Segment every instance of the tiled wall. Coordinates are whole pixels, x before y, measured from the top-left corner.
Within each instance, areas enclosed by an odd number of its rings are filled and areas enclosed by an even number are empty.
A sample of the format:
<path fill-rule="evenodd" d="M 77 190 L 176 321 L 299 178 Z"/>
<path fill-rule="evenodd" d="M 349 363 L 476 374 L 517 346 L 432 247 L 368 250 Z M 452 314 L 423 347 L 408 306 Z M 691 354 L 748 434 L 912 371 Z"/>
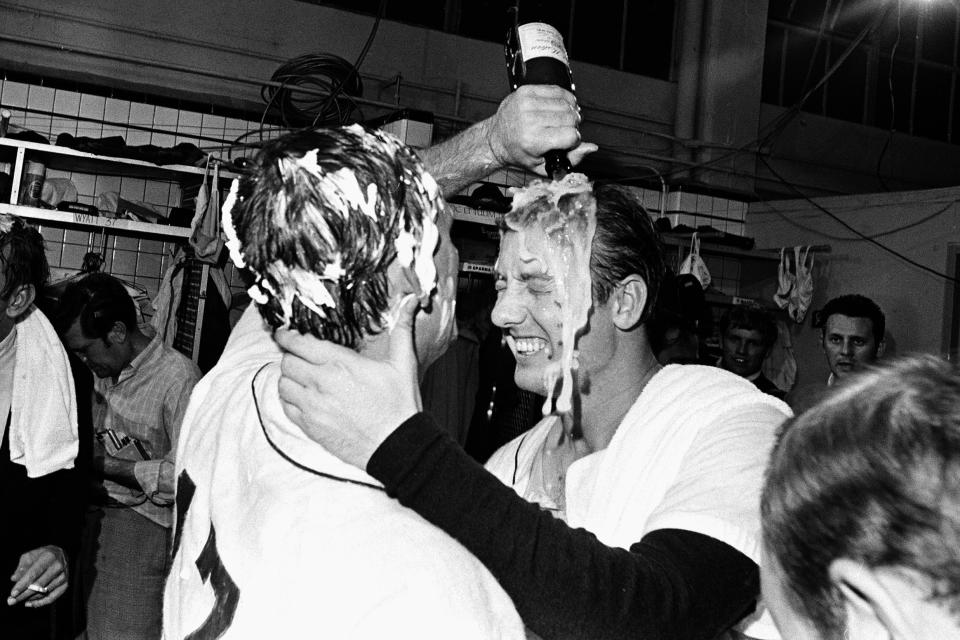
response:
<path fill-rule="evenodd" d="M 686 192 L 679 190 L 670 191 L 667 195 L 664 215 L 670 220 L 672 228 L 681 225 L 692 228 L 708 226 L 719 231 L 740 236 L 744 235 L 744 228 L 748 203 L 719 197 Z M 711 289 L 730 296 L 740 296 L 741 260 L 735 257 L 726 257 L 708 253 L 702 256 L 711 276 Z M 689 247 L 674 250 L 670 258 L 676 257 L 676 265 L 686 257 Z"/>
<path fill-rule="evenodd" d="M 710 226 L 720 231 L 737 235 L 743 235 L 748 203 L 724 198 L 686 192 L 676 188 L 667 194 L 666 212 L 674 227 L 681 224 L 691 227 Z"/>
<path fill-rule="evenodd" d="M 0 90 L 0 103 L 13 114 L 12 122 L 49 136 L 52 143 L 59 133 L 93 137 L 123 136 L 129 145 L 151 144 L 163 147 L 172 146 L 180 142 L 189 142 L 209 151 L 222 151 L 225 160 L 232 157 L 227 147 L 240 136 L 259 129 L 259 122 L 252 119 L 242 119 L 90 94 L 9 80 L 4 76 Z M 53 116 L 25 111 L 25 109 L 52 112 Z M 199 135 L 213 140 L 200 140 Z M 142 130 L 134 127 L 143 127 L 151 130 Z"/>
<path fill-rule="evenodd" d="M 175 108 L 22 82 L 3 77 L 0 81 L 0 106 L 12 112 L 11 123 L 34 131 L 54 142 L 60 133 L 95 138 L 122 136 L 130 146 L 149 144 L 165 148 L 187 141 L 227 161 L 243 154 L 243 149 L 231 147 L 230 142 L 260 127 L 259 121 Z M 79 271 L 84 255 L 90 251 L 101 252 L 105 259 L 104 270 L 142 287 L 153 297 L 178 245 L 173 240 L 121 232 L 62 226 L 44 222 L 39 226 L 46 241 L 48 259 L 55 277 Z M 176 182 L 51 170 L 46 173 L 47 178 L 68 178 L 76 186 L 80 203 L 96 205 L 99 194 L 115 191 L 124 199 L 144 203 L 166 215 L 171 207 L 190 204 Z M 242 291 L 240 280 L 229 264 L 225 272 L 232 287 Z M 273 136 L 277 130 L 268 128 L 265 137 Z"/>
<path fill-rule="evenodd" d="M 225 160 L 241 155 L 245 150 L 230 145 L 237 138 L 260 129 L 259 121 L 171 107 L 22 82 L 3 77 L 0 81 L 0 105 L 12 112 L 12 123 L 35 131 L 54 141 L 60 133 L 94 138 L 123 136 L 128 145 L 152 145 L 167 147 L 183 142 L 189 142 Z M 66 228 L 46 223 L 40 227 L 47 243 L 48 260 L 55 273 L 79 271 L 83 255 L 90 251 L 102 252 L 105 259 L 104 270 L 141 286 L 153 297 L 177 247 L 171 240 L 90 229 Z M 636 187 L 635 190 L 654 219 L 666 215 L 674 226 L 682 224 L 691 227 L 707 225 L 724 232 L 743 235 L 747 203 L 675 190 L 668 193 L 665 206 L 661 206 L 661 191 Z M 97 195 L 115 190 L 125 199 L 150 205 L 163 212 L 186 203 L 178 183 L 113 176 L 102 176 L 50 170 L 46 177 L 69 178 L 77 188 L 79 202 L 96 205 Z M 738 259 L 707 255 L 705 260 L 714 279 L 714 289 L 730 295 L 738 295 L 741 264 Z M 525 185 L 533 176 L 527 172 L 509 170 L 498 172 L 486 180 L 504 188 Z M 237 292 L 243 289 L 240 279 L 228 263 L 226 270 L 228 280 Z M 684 249 L 667 256 L 674 265 L 686 254 Z M 276 130 L 269 128 L 262 135 L 266 138 L 276 134 Z"/>

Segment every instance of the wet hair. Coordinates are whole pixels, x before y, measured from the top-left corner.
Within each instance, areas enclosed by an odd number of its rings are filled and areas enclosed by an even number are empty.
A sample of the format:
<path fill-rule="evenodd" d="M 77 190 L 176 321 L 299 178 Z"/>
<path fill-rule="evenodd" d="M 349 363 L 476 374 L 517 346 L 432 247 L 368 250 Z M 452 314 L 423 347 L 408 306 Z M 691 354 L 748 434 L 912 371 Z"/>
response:
<path fill-rule="evenodd" d="M 596 219 L 596 229 L 592 246 L 591 267 L 594 299 L 601 304 L 605 303 L 622 280 L 633 274 L 640 276 L 646 284 L 647 290 L 646 304 L 641 320 L 646 321 L 653 312 L 666 272 L 666 268 L 658 234 L 653 226 L 650 216 L 636 196 L 628 189 L 618 185 L 596 184 L 593 189 L 597 204 Z"/>
<path fill-rule="evenodd" d="M 438 188 L 413 152 L 393 137 L 355 125 L 342 128 L 297 132 L 266 143 L 255 157 L 250 174 L 239 181 L 233 206 L 230 198 L 224 205 L 224 225 L 233 261 L 244 267 L 252 285 L 250 292 L 261 314 L 272 327 L 286 326 L 356 349 L 365 334 L 375 333 L 383 328 L 388 302 L 387 266 L 403 251 L 402 262 L 411 267 L 416 261 L 423 296 L 434 286 L 419 269 L 433 269 L 433 245 L 424 241 L 431 233 L 436 240 L 435 220 L 442 212 L 443 203 Z"/>
<path fill-rule="evenodd" d="M 592 190 L 596 205 L 596 225 L 591 247 L 590 266 L 593 299 L 603 305 L 623 279 L 631 275 L 639 275 L 646 283 L 647 299 L 640 321 L 647 321 L 652 314 L 667 271 L 658 235 L 647 212 L 638 198 L 627 188 L 618 185 L 595 183 Z M 500 226 L 502 233 L 513 229 L 502 222 Z M 529 220 L 523 218 L 521 225 L 529 224 Z"/>
<path fill-rule="evenodd" d="M 137 329 L 137 318 L 135 305 L 126 288 L 119 280 L 106 273 L 92 273 L 68 285 L 60 297 L 52 322 L 59 334 L 65 334 L 77 320 L 84 336 L 88 338 L 100 338 L 105 340 L 116 322 L 121 322 L 130 331 Z"/>
<path fill-rule="evenodd" d="M 49 276 L 49 269 L 42 236 L 37 229 L 27 224 L 20 218 L 5 214 L 0 214 L 0 267 L 3 273 L 3 287 L 0 291 L 0 298 L 6 299 L 13 295 L 23 285 L 33 285 L 35 294 L 38 298 Z"/>
<path fill-rule="evenodd" d="M 761 503 L 764 545 L 780 565 L 793 604 L 828 638 L 843 638 L 844 606 L 828 575 L 831 561 L 846 557 L 867 566 L 906 569 L 921 577 L 917 588 L 927 589 L 926 598 L 945 607 L 960 621 L 960 369 L 931 355 L 906 359 L 861 375 L 806 412 L 783 424 L 768 467 Z"/>
<path fill-rule="evenodd" d="M 768 349 L 776 342 L 778 335 L 778 330 L 775 322 L 770 314 L 765 310 L 759 307 L 744 305 L 735 305 L 726 311 L 721 318 L 719 324 L 720 336 L 726 336 L 730 330 L 741 329 L 760 333 L 764 348 Z"/>
<path fill-rule="evenodd" d="M 847 294 L 832 299 L 826 303 L 820 314 L 821 331 L 825 330 L 826 323 L 830 316 L 838 314 L 856 318 L 868 318 L 871 322 L 875 343 L 878 347 L 883 340 L 885 333 L 885 317 L 879 306 L 872 300 L 862 295 L 856 294 Z"/>

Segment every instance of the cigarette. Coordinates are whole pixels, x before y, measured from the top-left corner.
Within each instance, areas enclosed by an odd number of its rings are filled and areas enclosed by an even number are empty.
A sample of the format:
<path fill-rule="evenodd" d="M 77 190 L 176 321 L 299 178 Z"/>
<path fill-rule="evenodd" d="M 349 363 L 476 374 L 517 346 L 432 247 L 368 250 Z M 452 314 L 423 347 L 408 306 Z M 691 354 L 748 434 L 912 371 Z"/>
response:
<path fill-rule="evenodd" d="M 30 583 L 26 588 L 29 590 L 34 591 L 38 593 L 45 594 L 48 592 L 48 588 L 42 586 L 35 583 Z"/>

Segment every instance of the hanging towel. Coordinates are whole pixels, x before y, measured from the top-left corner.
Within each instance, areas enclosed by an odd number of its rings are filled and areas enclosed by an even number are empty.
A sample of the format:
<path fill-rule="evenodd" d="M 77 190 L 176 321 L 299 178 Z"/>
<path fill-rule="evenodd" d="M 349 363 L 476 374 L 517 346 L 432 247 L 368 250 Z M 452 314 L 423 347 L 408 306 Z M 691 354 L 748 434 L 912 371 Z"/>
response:
<path fill-rule="evenodd" d="M 778 288 L 774 296 L 774 301 L 779 308 L 784 309 L 788 307 L 791 293 L 795 286 L 795 277 L 790 268 L 789 257 L 784 248 L 780 249 L 780 259 L 778 267 Z"/>
<path fill-rule="evenodd" d="M 176 333 L 177 326 L 176 311 L 179 307 L 182 288 L 182 278 L 183 264 L 186 256 L 182 248 L 178 248 L 172 259 L 171 263 L 165 273 L 153 302 L 154 313 L 152 317 L 151 323 L 162 341 L 169 346 L 172 346 Z"/>
<path fill-rule="evenodd" d="M 28 476 L 32 478 L 43 476 L 58 470 L 72 468 L 78 453 L 79 444 L 76 396 L 68 357 L 54 329 L 47 319 L 34 305 L 17 325 L 15 373 L 12 392 L 10 433 L 9 437 L 11 460 L 26 467 Z"/>
<path fill-rule="evenodd" d="M 803 249 L 797 245 L 794 249 L 795 267 L 795 285 L 789 296 L 788 312 L 791 317 L 798 324 L 802 323 L 809 308 L 814 291 L 813 272 L 814 257 L 808 246 Z"/>
<path fill-rule="evenodd" d="M 220 231 L 220 217 L 219 162 L 213 161 L 208 157 L 207 166 L 203 181 L 197 194 L 195 212 L 191 225 L 192 232 L 190 240 L 190 244 L 193 248 L 195 256 L 199 259 L 215 262 L 223 246 Z M 212 180 L 209 181 L 212 166 Z"/>
<path fill-rule="evenodd" d="M 708 288 L 712 280 L 709 270 L 700 255 L 700 241 L 697 232 L 693 232 L 691 240 L 691 246 L 689 254 L 679 267 L 678 272 L 679 275 L 689 274 L 695 276 L 704 291 Z"/>

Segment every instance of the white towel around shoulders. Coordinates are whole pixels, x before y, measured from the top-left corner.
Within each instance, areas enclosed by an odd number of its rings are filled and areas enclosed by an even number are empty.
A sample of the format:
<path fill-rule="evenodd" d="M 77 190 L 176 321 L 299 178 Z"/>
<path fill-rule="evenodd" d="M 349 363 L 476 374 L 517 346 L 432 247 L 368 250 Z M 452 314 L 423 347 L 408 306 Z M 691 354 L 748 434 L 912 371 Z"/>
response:
<path fill-rule="evenodd" d="M 10 432 L 9 436 L 11 461 L 26 467 L 28 476 L 34 478 L 46 475 L 58 470 L 72 468 L 78 453 L 79 444 L 75 390 L 68 357 L 52 325 L 39 309 L 33 305 L 24 318 L 18 322 L 16 338 L 16 364 L 12 391 Z"/>

